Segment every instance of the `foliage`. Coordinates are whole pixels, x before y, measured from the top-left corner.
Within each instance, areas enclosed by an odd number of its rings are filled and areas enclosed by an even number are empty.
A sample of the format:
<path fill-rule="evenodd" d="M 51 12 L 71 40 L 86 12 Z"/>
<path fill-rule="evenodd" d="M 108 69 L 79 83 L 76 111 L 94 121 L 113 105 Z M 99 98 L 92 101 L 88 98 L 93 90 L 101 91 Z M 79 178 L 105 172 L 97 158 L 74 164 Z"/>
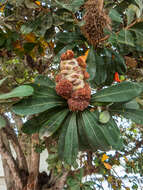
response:
<path fill-rule="evenodd" d="M 19 132 L 31 135 L 39 133 L 40 138 L 47 137 L 42 141 L 42 145 L 36 146 L 37 152 L 43 150 L 45 139 L 49 139 L 51 146 L 45 145 L 49 153 L 48 160 L 49 170 L 53 170 L 55 175 L 59 177 L 65 169 L 73 174 L 68 176 L 65 189 L 70 190 L 78 189 L 87 190 L 96 187 L 100 188 L 103 182 L 107 181 L 113 189 L 129 189 L 114 171 L 114 166 L 119 166 L 123 158 L 126 173 L 138 173 L 143 174 L 142 167 L 142 153 L 140 149 L 143 137 L 142 127 L 143 123 L 143 112 L 142 108 L 143 104 L 143 83 L 142 71 L 143 65 L 143 3 L 139 0 L 129 1 L 131 0 L 104 1 L 104 8 L 108 10 L 112 30 L 105 29 L 104 33 L 104 37 L 100 39 L 99 44 L 95 47 L 91 45 L 83 34 L 81 29 L 84 24 L 83 20 L 85 11 L 83 6 L 86 1 L 82 0 L 76 0 L 72 1 L 64 0 L 59 1 L 55 0 L 50 1 L 40 0 L 36 1 L 28 0 L 13 1 L 9 0 L 0 0 L 0 99 L 0 128 L 4 128 L 7 124 L 3 115 L 8 112 L 21 116 L 18 117 L 33 117 L 25 122 Z M 92 88 L 92 95 L 90 103 L 87 109 L 82 112 L 71 112 L 68 107 L 67 102 L 61 97 L 56 94 L 54 78 L 58 72 L 61 54 L 69 49 L 73 49 L 76 57 L 86 55 L 87 70 L 90 75 L 88 82 Z M 93 174 L 101 174 L 101 179 L 83 181 L 83 177 Z M 138 184 L 134 183 L 132 189 L 138 189 Z M 124 117 L 126 122 L 119 126 L 119 120 L 124 121 Z M 112 156 L 109 150 L 116 150 Z M 118 81 L 115 76 L 116 72 L 118 76 Z M 75 170 L 71 171 L 73 166 Z M 126 62 L 129 57 L 130 61 Z"/>

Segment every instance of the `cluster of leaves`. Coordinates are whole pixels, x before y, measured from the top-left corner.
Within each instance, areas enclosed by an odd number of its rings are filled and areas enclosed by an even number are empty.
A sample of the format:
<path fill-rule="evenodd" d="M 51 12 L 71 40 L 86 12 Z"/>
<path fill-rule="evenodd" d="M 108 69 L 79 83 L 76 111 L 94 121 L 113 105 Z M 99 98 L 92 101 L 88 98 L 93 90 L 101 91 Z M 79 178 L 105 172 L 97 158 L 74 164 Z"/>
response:
<path fill-rule="evenodd" d="M 60 55 L 68 49 L 73 49 L 76 56 L 83 55 L 88 49 L 87 69 L 90 74 L 90 85 L 94 88 L 101 88 L 106 86 L 110 86 L 113 82 L 116 71 L 121 75 L 125 75 L 127 68 L 125 62 L 125 55 L 134 58 L 138 62 L 139 68 L 142 68 L 143 36 L 143 5 L 142 1 L 138 0 L 133 1 L 129 0 L 117 1 L 111 1 L 105 0 L 105 6 L 109 11 L 109 15 L 112 21 L 112 31 L 105 31 L 105 37 L 96 49 L 90 45 L 80 31 L 80 27 L 84 24 L 81 20 L 84 13 L 83 5 L 85 1 L 81 0 L 68 1 L 64 0 L 60 1 L 56 0 L 48 1 L 42 0 L 38 1 L 22 0 L 0 0 L 0 18 L 2 18 L 0 22 L 0 55 L 2 58 L 0 65 L 2 78 L 8 73 L 16 79 L 16 85 L 31 80 L 35 74 L 23 68 L 27 65 L 23 64 L 25 57 L 30 56 L 30 62 L 27 58 L 28 67 L 32 62 L 31 68 L 35 71 L 35 64 L 39 62 L 39 57 L 45 59 L 46 56 L 54 56 L 53 60 L 54 70 L 59 66 Z M 66 102 L 61 98 L 57 96 L 54 89 L 55 85 L 54 82 L 40 76 L 35 80 L 34 84 L 19 87 L 0 96 L 1 105 L 6 103 L 10 102 L 12 104 L 19 100 L 19 97 L 31 95 L 33 96 L 24 99 L 13 107 L 13 111 L 22 115 L 40 114 L 25 123 L 22 129 L 25 133 L 30 134 L 38 132 L 42 135 L 52 136 L 52 134 L 59 138 L 59 145 L 58 152 L 49 155 L 49 162 L 52 168 L 54 163 L 57 169 L 62 170 L 62 166 L 57 161 L 59 155 L 61 159 L 66 160 L 69 164 L 73 164 L 79 150 L 85 150 L 90 149 L 95 152 L 96 149 L 109 150 L 111 147 L 115 149 L 122 148 L 123 153 L 119 152 L 118 160 L 116 156 L 111 158 L 110 162 L 105 164 L 101 163 L 101 155 L 93 161 L 96 166 L 100 165 L 102 170 L 98 170 L 97 173 L 101 173 L 104 177 L 114 189 L 120 188 L 121 184 L 119 179 L 114 177 L 106 167 L 110 168 L 108 164 L 113 165 L 117 163 L 122 156 L 127 154 L 128 144 L 134 141 L 136 146 L 137 137 L 133 138 L 132 133 L 137 126 L 143 124 L 142 113 L 142 84 L 126 82 L 104 89 L 93 94 L 89 108 L 84 113 L 73 113 L 69 112 Z M 120 137 L 120 132 L 115 121 L 114 115 L 121 116 L 131 120 L 136 123 L 135 127 L 131 129 L 131 135 L 127 134 L 127 129 L 121 131 L 123 135 L 123 140 Z M 142 164 L 141 158 L 142 154 L 137 153 L 137 157 L 133 158 L 133 153 L 129 151 L 128 154 L 132 156 L 131 160 L 126 161 L 127 173 L 135 171 L 141 173 L 140 165 Z M 67 189 L 71 189 L 75 184 L 75 188 L 86 189 L 92 189 L 93 182 L 88 184 L 81 182 L 82 177 L 76 176 L 70 176 L 67 183 Z M 4 127 L 6 123 L 3 117 L 0 117 L 0 127 Z M 42 143 L 41 147 L 36 147 L 39 152 L 43 147 Z M 12 67 L 15 73 L 9 72 Z M 15 71 L 15 66 L 17 67 L 19 72 Z M 54 161 L 50 162 L 52 155 Z M 109 132 L 112 128 L 113 133 Z M 142 131 L 138 129 L 141 135 Z M 21 73 L 25 70 L 24 75 Z M 123 148 L 123 141 L 125 146 Z M 98 109 L 103 111 L 97 111 Z"/>

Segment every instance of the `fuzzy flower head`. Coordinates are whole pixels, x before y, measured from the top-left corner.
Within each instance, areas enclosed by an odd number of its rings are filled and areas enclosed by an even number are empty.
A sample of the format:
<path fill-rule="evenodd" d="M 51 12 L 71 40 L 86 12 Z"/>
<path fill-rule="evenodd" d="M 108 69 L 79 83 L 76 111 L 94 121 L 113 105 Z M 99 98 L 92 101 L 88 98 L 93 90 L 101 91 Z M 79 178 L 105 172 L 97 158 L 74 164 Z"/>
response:
<path fill-rule="evenodd" d="M 69 109 L 73 111 L 78 111 L 78 110 L 82 111 L 86 108 L 88 107 L 91 95 L 91 93 L 90 86 L 86 83 L 86 79 L 87 79 L 90 77 L 87 71 L 86 70 L 86 64 L 85 60 L 81 56 L 77 58 L 74 58 L 74 52 L 70 50 L 67 50 L 67 52 L 62 54 L 61 57 L 60 67 L 60 71 L 55 78 L 56 84 L 56 90 L 57 94 L 68 100 Z"/>

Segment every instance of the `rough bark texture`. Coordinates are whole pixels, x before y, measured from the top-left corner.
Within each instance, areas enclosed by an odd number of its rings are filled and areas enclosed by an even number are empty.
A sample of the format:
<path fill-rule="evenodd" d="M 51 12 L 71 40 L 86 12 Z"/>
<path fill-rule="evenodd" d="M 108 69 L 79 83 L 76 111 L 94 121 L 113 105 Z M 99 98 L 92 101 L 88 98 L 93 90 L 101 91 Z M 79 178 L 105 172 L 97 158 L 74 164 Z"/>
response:
<path fill-rule="evenodd" d="M 22 190 L 23 186 L 22 180 L 20 174 L 20 172 L 18 168 L 17 164 L 12 155 L 8 150 L 3 141 L 2 135 L 3 131 L 4 130 L 1 130 L 0 137 L 0 154 L 2 155 L 3 159 L 7 160 L 7 163 L 10 169 L 14 179 L 15 179 L 15 184 L 16 190 Z"/>
<path fill-rule="evenodd" d="M 35 145 L 38 144 L 39 144 L 39 135 L 37 134 L 33 134 L 32 137 L 31 153 L 31 165 L 29 169 L 30 177 L 29 176 L 28 186 L 26 187 L 30 188 L 31 184 L 33 189 L 34 190 L 38 190 L 38 180 L 39 168 L 40 158 L 40 154 L 36 152 L 35 151 Z"/>
<path fill-rule="evenodd" d="M 15 188 L 13 177 L 9 167 L 6 159 L 3 158 L 3 156 L 1 156 L 2 158 L 2 162 L 4 171 L 5 181 L 7 188 L 7 190 L 12 190 L 10 189 Z M 7 148 L 9 152 L 11 152 L 10 148 L 9 143 L 5 134 L 2 134 L 3 143 L 4 143 Z"/>

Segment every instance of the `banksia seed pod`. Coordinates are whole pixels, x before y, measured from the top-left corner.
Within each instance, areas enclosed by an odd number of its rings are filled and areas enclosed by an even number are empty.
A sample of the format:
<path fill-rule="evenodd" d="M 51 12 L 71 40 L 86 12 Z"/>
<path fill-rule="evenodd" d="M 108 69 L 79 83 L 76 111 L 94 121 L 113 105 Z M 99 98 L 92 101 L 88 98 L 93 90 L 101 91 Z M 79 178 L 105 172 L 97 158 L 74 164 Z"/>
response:
<path fill-rule="evenodd" d="M 89 0 L 85 3 L 84 8 L 85 6 L 85 15 L 83 16 L 83 20 L 85 24 L 81 27 L 81 30 L 84 36 L 86 37 L 90 44 L 91 44 L 95 47 L 97 46 L 100 41 L 104 36 L 104 29 L 107 28 L 111 30 L 110 23 L 111 23 L 110 19 L 103 9 L 103 0 Z"/>
<path fill-rule="evenodd" d="M 91 90 L 88 84 L 87 85 L 86 83 L 84 88 L 81 88 L 73 92 L 71 96 L 72 99 L 80 100 L 84 100 L 89 101 L 91 97 Z"/>
<path fill-rule="evenodd" d="M 74 54 L 71 50 L 67 50 L 67 52 L 61 55 L 60 70 L 59 74 L 55 77 L 56 85 L 56 90 L 57 94 L 68 100 L 69 109 L 72 111 L 78 111 L 78 110 L 82 111 L 86 108 L 88 107 L 91 96 L 91 91 L 90 86 L 84 81 L 89 78 L 89 74 L 86 71 L 86 63 L 84 59 L 81 56 L 76 59 L 74 58 Z"/>
<path fill-rule="evenodd" d="M 56 86 L 56 90 L 57 94 L 61 96 L 66 99 L 70 98 L 70 97 L 73 87 L 72 83 L 65 79 L 61 80 Z"/>
<path fill-rule="evenodd" d="M 82 111 L 88 107 L 89 103 L 88 101 L 84 100 L 76 100 L 71 98 L 69 99 L 68 100 L 68 105 L 70 110 L 73 111 Z"/>

